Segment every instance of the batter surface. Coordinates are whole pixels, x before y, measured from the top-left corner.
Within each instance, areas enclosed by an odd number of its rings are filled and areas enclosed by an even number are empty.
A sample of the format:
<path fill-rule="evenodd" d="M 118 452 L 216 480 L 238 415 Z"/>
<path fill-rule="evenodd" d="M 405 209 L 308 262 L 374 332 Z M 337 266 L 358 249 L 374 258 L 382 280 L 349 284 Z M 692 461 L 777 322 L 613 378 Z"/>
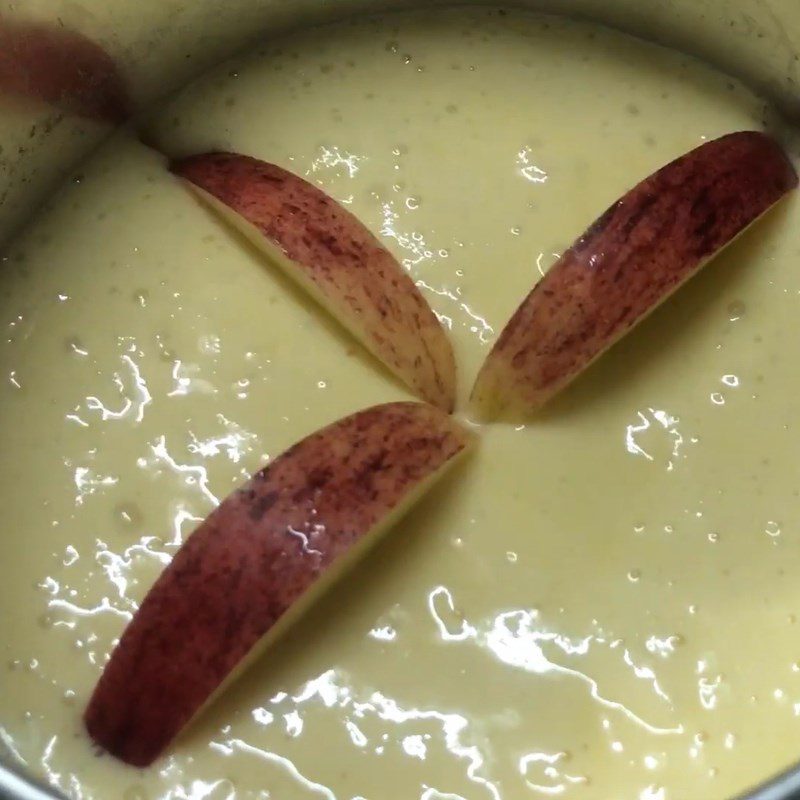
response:
<path fill-rule="evenodd" d="M 408 396 L 246 244 L 222 226 L 166 172 L 164 158 L 122 133 L 86 164 L 7 252 L 0 277 L 0 501 L 4 517 L 0 549 L 0 738 L 11 756 L 73 797 L 136 800 L 192 798 L 511 800 L 557 796 L 577 800 L 723 798 L 795 760 L 800 736 L 799 461 L 800 230 L 796 200 L 782 204 L 529 425 L 483 427 L 480 451 L 424 501 L 359 568 L 203 716 L 152 769 L 140 772 L 94 752 L 82 728 L 80 715 L 110 649 L 153 580 L 191 529 L 241 480 L 302 436 L 361 407 Z M 689 59 L 592 26 L 509 12 L 463 9 L 364 19 L 282 39 L 205 77 L 151 115 L 148 137 L 172 156 L 224 147 L 273 161 L 318 183 L 360 217 L 401 259 L 451 332 L 460 370 L 460 408 L 488 347 L 534 281 L 607 205 L 648 173 L 709 137 L 766 124 L 764 104 L 739 84 Z"/>

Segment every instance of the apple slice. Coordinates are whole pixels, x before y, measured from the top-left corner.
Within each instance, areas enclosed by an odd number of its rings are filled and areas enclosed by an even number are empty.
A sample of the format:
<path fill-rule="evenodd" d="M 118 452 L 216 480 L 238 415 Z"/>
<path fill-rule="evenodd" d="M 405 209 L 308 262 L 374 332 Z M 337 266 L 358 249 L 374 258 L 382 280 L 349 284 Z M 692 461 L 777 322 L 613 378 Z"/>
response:
<path fill-rule="evenodd" d="M 189 537 L 145 598 L 119 642 L 96 687 L 84 717 L 89 734 L 98 745 L 130 765 L 148 766 L 194 716 L 348 567 L 467 450 L 473 438 L 451 418 L 431 406 L 410 401 L 374 406 L 341 420 L 299 442 L 225 499 Z"/>
<path fill-rule="evenodd" d="M 472 406 L 482 418 L 520 418 L 532 413 L 567 384 L 699 270 L 709 260 L 797 184 L 796 172 L 779 146 L 767 135 L 756 132 L 737 132 L 707 143 L 665 166 L 632 189 L 603 214 L 558 261 L 527 296 L 502 331 L 480 371 L 472 391 Z"/>
<path fill-rule="evenodd" d="M 451 345 L 437 317 L 401 265 L 355 216 L 318 188 L 282 168 L 250 157 L 231 153 L 206 153 L 171 162 L 172 172 L 186 180 L 210 206 L 244 234 L 270 259 L 312 296 L 419 397 L 448 412 L 453 410 L 455 391 L 455 363 Z"/>
<path fill-rule="evenodd" d="M 116 62 L 102 47 L 81 34 L 51 23 L 14 20 L 0 17 L 0 92 L 38 100 L 81 116 L 115 124 L 124 121 L 130 114 L 131 104 L 127 88 Z"/>

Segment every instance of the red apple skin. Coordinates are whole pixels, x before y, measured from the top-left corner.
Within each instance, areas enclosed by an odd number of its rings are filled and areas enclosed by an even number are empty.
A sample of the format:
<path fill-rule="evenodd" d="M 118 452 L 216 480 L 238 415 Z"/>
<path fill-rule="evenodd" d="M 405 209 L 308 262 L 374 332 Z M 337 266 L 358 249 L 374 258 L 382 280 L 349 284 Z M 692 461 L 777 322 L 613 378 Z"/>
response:
<path fill-rule="evenodd" d="M 712 256 L 798 184 L 795 170 L 777 143 L 764 133 L 744 131 L 727 135 L 701 146 L 674 161 L 644 180 L 608 209 L 558 261 L 527 296 L 504 328 L 483 366 L 472 391 L 472 405 L 485 417 L 508 416 L 521 418 L 535 411 L 689 278 Z"/>
<path fill-rule="evenodd" d="M 331 313 L 419 397 L 448 412 L 453 411 L 455 395 L 455 362 L 452 349 L 443 327 L 408 274 L 394 257 L 353 214 L 312 184 L 278 166 L 243 155 L 221 152 L 195 155 L 172 163 L 171 170 L 194 186 L 205 191 L 256 227 L 265 238 L 279 247 L 293 264 L 289 276 L 297 279 L 297 271 L 323 295 Z"/>
<path fill-rule="evenodd" d="M 40 101 L 59 109 L 110 124 L 117 124 L 125 120 L 131 112 L 131 104 L 126 84 L 116 63 L 102 47 L 81 34 L 51 23 L 25 22 L 0 16 L 0 92 Z"/>
<path fill-rule="evenodd" d="M 426 404 L 401 402 L 378 406 L 356 413 L 300 441 L 224 500 L 190 536 L 146 596 L 105 667 L 84 716 L 90 737 L 102 748 L 130 765 L 147 766 L 156 759 L 250 650 L 325 571 L 424 482 L 469 446 L 472 437 L 450 417 Z"/>

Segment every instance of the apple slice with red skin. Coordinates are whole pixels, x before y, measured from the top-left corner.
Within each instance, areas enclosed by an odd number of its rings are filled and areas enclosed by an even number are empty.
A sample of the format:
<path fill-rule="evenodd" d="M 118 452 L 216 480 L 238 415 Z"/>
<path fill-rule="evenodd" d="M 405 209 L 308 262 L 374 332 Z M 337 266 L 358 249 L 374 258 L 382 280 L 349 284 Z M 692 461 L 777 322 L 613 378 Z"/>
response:
<path fill-rule="evenodd" d="M 268 257 L 330 313 L 417 396 L 448 412 L 455 406 L 455 364 L 452 348 L 441 324 L 408 274 L 391 254 L 356 217 L 314 185 L 276 165 L 247 156 L 222 152 L 197 155 L 171 162 L 171 170 L 190 184 L 208 204 L 251 240 Z"/>
<path fill-rule="evenodd" d="M 7 17 L 0 17 L 0 92 L 37 100 L 84 117 L 114 124 L 124 121 L 131 113 L 131 103 L 126 84 L 114 59 L 99 45 L 83 35 L 52 23 L 14 20 Z"/>
<path fill-rule="evenodd" d="M 296 444 L 224 500 L 188 538 L 146 596 L 112 654 L 95 689 L 84 717 L 90 737 L 102 748 L 131 765 L 146 766 L 156 759 L 185 725 L 257 655 L 446 471 L 471 446 L 472 436 L 449 416 L 427 404 L 399 402 L 369 408 L 336 422 Z"/>
<path fill-rule="evenodd" d="M 730 134 L 709 142 L 675 160 L 640 183 L 606 211 L 555 264 L 527 296 L 502 331 L 480 371 L 472 391 L 471 405 L 482 418 L 520 419 L 536 411 L 698 271 L 706 262 L 798 184 L 795 170 L 777 143 L 763 133 L 746 131 Z"/>

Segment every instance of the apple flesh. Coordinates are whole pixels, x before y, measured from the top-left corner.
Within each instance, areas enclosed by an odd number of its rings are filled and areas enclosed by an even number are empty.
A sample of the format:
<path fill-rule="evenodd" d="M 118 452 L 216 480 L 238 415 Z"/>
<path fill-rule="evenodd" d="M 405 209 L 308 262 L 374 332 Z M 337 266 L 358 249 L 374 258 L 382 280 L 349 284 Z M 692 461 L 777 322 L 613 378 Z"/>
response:
<path fill-rule="evenodd" d="M 417 396 L 450 413 L 455 405 L 455 363 L 451 346 L 439 320 L 402 266 L 357 218 L 314 185 L 280 167 L 247 156 L 230 153 L 206 153 L 171 162 L 172 172 L 186 180 L 215 211 L 252 241 L 269 258 L 331 314 Z"/>
<path fill-rule="evenodd" d="M 430 405 L 400 401 L 370 408 L 341 420 L 299 442 L 225 499 L 187 539 L 145 598 L 106 665 L 83 718 L 89 734 L 100 747 L 133 766 L 146 766 L 159 756 L 184 726 L 350 565 L 468 449 L 473 438 L 452 419 Z"/>
<path fill-rule="evenodd" d="M 603 214 L 558 261 L 527 296 L 502 331 L 480 371 L 472 391 L 471 404 L 480 417 L 520 419 L 536 411 L 699 270 L 710 259 L 798 184 L 796 172 L 780 147 L 767 135 L 757 132 L 737 132 L 709 142 L 668 164 L 632 189 Z"/>

